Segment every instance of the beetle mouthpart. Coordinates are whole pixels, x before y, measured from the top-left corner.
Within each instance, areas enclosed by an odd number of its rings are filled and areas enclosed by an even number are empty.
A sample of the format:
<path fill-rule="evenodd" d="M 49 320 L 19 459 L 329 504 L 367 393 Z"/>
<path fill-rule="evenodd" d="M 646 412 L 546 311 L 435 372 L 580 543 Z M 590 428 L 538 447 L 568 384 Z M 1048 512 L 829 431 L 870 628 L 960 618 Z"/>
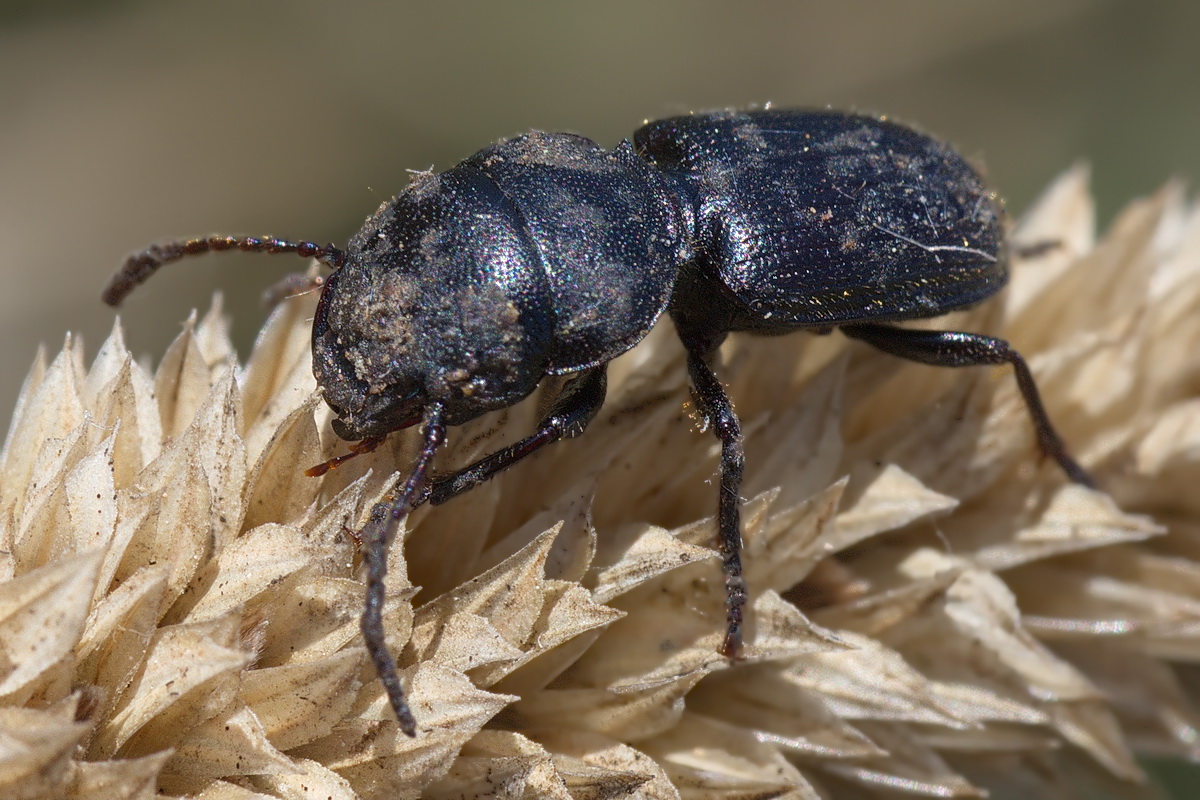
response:
<path fill-rule="evenodd" d="M 388 400 L 385 395 L 372 395 L 367 398 L 363 408 L 356 412 L 339 412 L 339 416 L 331 421 L 331 427 L 338 436 L 346 441 L 381 439 L 391 432 L 411 427 L 420 422 L 427 404 L 419 392 L 414 391 L 399 400 Z"/>
<path fill-rule="evenodd" d="M 309 477 L 319 477 L 360 455 L 372 452 L 386 439 L 386 435 L 375 437 L 369 437 L 351 445 L 348 453 L 333 458 L 305 470 L 304 474 Z"/>

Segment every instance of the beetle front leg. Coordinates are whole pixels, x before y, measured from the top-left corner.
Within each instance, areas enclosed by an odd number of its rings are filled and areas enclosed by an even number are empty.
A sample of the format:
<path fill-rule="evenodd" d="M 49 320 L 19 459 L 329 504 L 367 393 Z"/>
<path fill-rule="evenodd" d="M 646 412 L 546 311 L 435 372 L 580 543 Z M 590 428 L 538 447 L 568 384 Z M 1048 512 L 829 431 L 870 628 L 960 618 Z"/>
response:
<path fill-rule="evenodd" d="M 563 438 L 573 438 L 583 433 L 587 426 L 600 410 L 606 395 L 606 363 L 582 372 L 567 384 L 533 434 L 485 457 L 465 468 L 433 482 L 427 496 L 432 505 L 439 505 L 485 482 L 522 459 L 548 444 Z"/>
<path fill-rule="evenodd" d="M 1091 477 L 1069 454 L 1063 441 L 1054 428 L 1045 409 L 1033 377 L 1023 357 L 1004 340 L 977 334 L 961 332 L 916 330 L 876 324 L 842 325 L 841 330 L 848 336 L 864 341 L 884 352 L 915 362 L 937 366 L 954 367 L 1011 364 L 1021 393 L 1035 428 L 1039 445 L 1045 455 L 1055 460 L 1071 481 L 1093 488 L 1095 484 Z"/>
<path fill-rule="evenodd" d="M 742 543 L 740 524 L 741 487 L 744 465 L 744 452 L 740 424 L 727 393 L 709 364 L 705 351 L 688 347 L 688 367 L 694 398 L 707 426 L 711 428 L 722 444 L 720 490 L 718 505 L 718 543 L 722 558 L 726 589 L 727 629 L 720 653 L 729 658 L 738 658 L 743 645 L 743 621 L 747 592 L 741 557 Z"/>
<path fill-rule="evenodd" d="M 423 447 L 408 477 L 396 486 L 390 497 L 378 503 L 372 508 L 369 521 L 359 534 L 366 581 L 366 596 L 360 626 L 368 653 L 403 732 L 410 737 L 416 736 L 416 722 L 403 691 L 394 659 L 387 647 L 382 616 L 386 598 L 387 555 L 400 521 L 418 505 L 427 472 L 437 451 L 446 438 L 441 404 L 432 404 L 426 414 Z"/>

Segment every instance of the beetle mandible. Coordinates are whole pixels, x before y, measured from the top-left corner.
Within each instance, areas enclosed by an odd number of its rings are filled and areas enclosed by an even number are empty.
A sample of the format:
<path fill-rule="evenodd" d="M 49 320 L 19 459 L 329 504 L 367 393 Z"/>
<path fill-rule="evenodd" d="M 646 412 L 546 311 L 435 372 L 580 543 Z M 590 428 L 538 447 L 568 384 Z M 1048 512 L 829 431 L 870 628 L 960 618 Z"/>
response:
<path fill-rule="evenodd" d="M 381 629 L 387 552 L 399 520 L 425 500 L 438 505 L 482 483 L 549 443 L 581 434 L 604 403 L 607 363 L 643 339 L 664 310 L 670 314 L 687 352 L 687 367 L 698 412 L 721 442 L 718 535 L 726 583 L 727 626 L 721 653 L 738 657 L 747 592 L 742 573 L 739 510 L 743 455 L 739 420 L 711 362 L 728 333 L 841 332 L 901 358 L 937 366 L 1012 365 L 1042 450 L 1074 481 L 1091 486 L 1089 476 L 1068 454 L 1045 411 L 1023 358 L 1003 340 L 965 332 L 910 330 L 889 324 L 973 306 L 999 291 L 1008 276 L 1001 203 L 959 153 L 931 137 L 883 118 L 833 111 L 761 110 L 702 113 L 650 122 L 610 151 L 577 134 L 532 132 L 491 145 L 444 173 L 419 173 L 399 195 L 382 205 L 345 247 L 265 238 L 217 236 L 160 244 L 129 257 L 103 296 L 113 306 L 164 263 L 212 250 L 236 249 L 314 257 L 334 269 L 323 286 L 312 332 L 313 368 L 341 438 L 360 441 L 351 452 L 368 450 L 393 431 L 423 422 L 423 446 L 407 477 L 373 511 L 361 534 L 367 582 L 362 628 L 367 648 L 403 730 L 411 736 L 416 729 Z M 444 478 L 426 478 L 447 428 L 519 402 L 547 376 L 573 374 L 534 433 Z"/>

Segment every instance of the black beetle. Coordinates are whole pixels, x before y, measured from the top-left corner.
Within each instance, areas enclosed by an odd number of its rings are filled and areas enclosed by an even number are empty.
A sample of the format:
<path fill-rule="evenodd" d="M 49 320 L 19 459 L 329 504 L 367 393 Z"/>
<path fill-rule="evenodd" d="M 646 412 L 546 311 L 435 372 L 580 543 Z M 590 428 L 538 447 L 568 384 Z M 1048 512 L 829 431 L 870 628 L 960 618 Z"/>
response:
<path fill-rule="evenodd" d="M 710 363 L 719 345 L 732 330 L 773 336 L 801 329 L 824 334 L 835 327 L 886 352 L 939 367 L 1011 363 L 1043 449 L 1076 482 L 1092 485 L 1052 428 L 1024 359 L 1003 340 L 970 333 L 908 330 L 885 324 L 969 307 L 996 293 L 1008 279 L 1001 204 L 968 163 L 946 144 L 886 119 L 839 112 L 765 109 L 697 114 L 650 122 L 610 151 L 576 134 L 531 133 L 498 142 L 443 173 L 419 173 L 405 190 L 379 208 L 344 248 L 266 238 L 216 236 L 157 245 L 130 257 L 103 295 L 114 306 L 163 263 L 212 250 L 288 252 L 316 258 L 335 269 L 325 282 L 313 326 L 313 372 L 337 418 L 333 429 L 360 453 L 393 431 L 424 421 L 424 445 L 412 471 L 387 502 L 376 505 L 362 534 L 368 588 L 362 624 L 366 644 L 404 732 L 416 733 L 381 627 L 387 551 L 398 520 L 426 499 L 437 505 L 479 484 L 550 442 L 580 435 L 603 404 L 607 363 L 639 342 L 667 309 L 687 350 L 687 364 L 698 411 L 723 444 L 717 523 L 727 589 L 727 631 L 721 652 L 734 659 L 740 651 L 746 594 L 740 558 L 739 491 L 744 460 L 738 418 Z M 427 481 L 426 474 L 447 427 L 521 401 L 548 375 L 574 374 L 534 434 L 446 477 Z"/>

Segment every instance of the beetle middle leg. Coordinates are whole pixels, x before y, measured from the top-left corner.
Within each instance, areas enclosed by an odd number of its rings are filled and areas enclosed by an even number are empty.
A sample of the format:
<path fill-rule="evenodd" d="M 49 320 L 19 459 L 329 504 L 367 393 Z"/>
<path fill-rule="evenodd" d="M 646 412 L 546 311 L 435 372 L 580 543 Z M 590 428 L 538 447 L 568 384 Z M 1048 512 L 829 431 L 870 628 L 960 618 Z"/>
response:
<path fill-rule="evenodd" d="M 533 434 L 513 444 L 501 449 L 450 475 L 433 481 L 427 496 L 432 505 L 438 505 L 483 483 L 542 447 L 563 438 L 573 438 L 581 434 L 599 411 L 605 398 L 607 385 L 606 375 L 607 363 L 581 372 L 566 385 Z"/>
<path fill-rule="evenodd" d="M 1036 430 L 1039 446 L 1045 455 L 1054 459 L 1071 481 L 1094 488 L 1095 484 L 1091 477 L 1069 454 L 1062 439 L 1055 430 L 1044 407 L 1034 379 L 1023 357 L 1004 340 L 973 333 L 906 329 L 880 324 L 841 325 L 841 330 L 848 336 L 865 341 L 883 352 L 916 362 L 935 366 L 954 367 L 1012 364 L 1018 386 Z"/>
<path fill-rule="evenodd" d="M 722 445 L 720 468 L 721 473 L 717 520 L 719 549 L 722 557 L 726 591 L 727 629 L 720 651 L 727 658 L 738 658 L 743 644 L 743 621 L 747 592 L 741 557 L 742 543 L 740 524 L 741 487 L 744 465 L 744 451 L 740 424 L 728 395 L 709 363 L 709 354 L 715 350 L 688 345 L 688 370 L 693 389 L 693 396 L 707 427 L 713 430 Z"/>

